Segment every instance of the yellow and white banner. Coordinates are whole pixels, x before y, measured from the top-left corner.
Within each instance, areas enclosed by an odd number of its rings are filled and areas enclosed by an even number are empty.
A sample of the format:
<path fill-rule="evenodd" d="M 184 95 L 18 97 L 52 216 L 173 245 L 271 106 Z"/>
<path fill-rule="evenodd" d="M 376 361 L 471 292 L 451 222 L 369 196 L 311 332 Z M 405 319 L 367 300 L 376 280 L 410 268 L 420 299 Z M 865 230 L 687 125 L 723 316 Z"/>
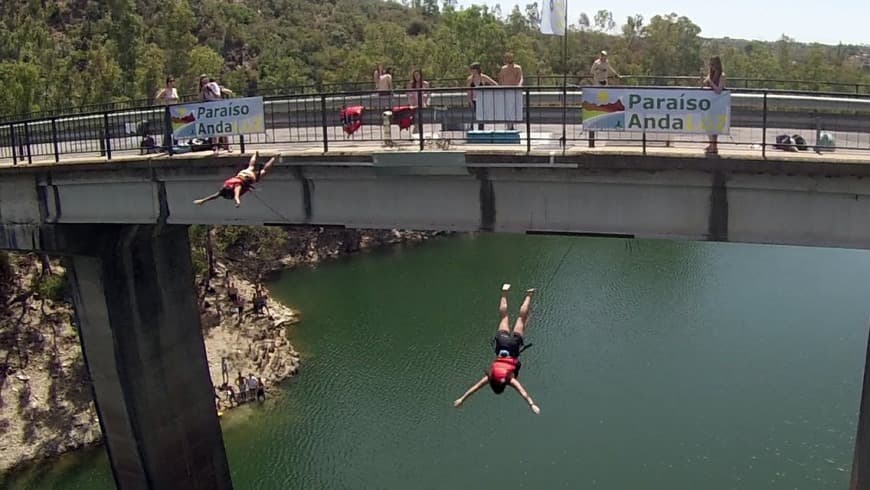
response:
<path fill-rule="evenodd" d="M 730 92 L 726 91 L 717 94 L 711 90 L 699 89 L 612 88 L 608 87 L 583 87 L 582 92 L 582 115 L 584 130 L 606 130 L 610 131 L 688 133 L 716 135 L 730 133 Z"/>

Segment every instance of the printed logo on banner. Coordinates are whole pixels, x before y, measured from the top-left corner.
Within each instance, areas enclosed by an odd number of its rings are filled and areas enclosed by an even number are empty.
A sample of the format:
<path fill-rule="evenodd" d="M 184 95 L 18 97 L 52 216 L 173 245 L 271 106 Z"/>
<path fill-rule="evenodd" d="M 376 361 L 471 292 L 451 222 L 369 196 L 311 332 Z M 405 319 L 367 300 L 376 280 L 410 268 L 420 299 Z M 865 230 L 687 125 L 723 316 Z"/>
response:
<path fill-rule="evenodd" d="M 726 91 L 719 94 L 702 89 L 671 90 L 638 88 L 634 89 L 585 87 L 583 91 L 581 108 L 584 129 L 591 130 L 717 134 L 727 134 L 730 130 L 730 93 Z"/>
<path fill-rule="evenodd" d="M 261 97 L 245 98 L 171 106 L 170 110 L 172 129 L 174 138 L 186 138 L 222 136 L 259 133 L 265 132 L 263 101 Z"/>

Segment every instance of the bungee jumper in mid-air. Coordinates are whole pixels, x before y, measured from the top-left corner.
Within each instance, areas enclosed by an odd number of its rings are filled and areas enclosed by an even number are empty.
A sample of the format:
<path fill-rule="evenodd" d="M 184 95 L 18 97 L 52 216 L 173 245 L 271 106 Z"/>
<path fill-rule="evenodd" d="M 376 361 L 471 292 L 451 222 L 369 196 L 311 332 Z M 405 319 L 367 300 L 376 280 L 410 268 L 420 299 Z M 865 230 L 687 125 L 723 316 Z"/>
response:
<path fill-rule="evenodd" d="M 535 414 L 539 414 L 540 410 L 518 380 L 521 365 L 519 357 L 521 352 L 527 347 L 524 343 L 524 331 L 527 325 L 532 299 L 535 289 L 527 290 L 514 327 L 511 332 L 508 311 L 507 297 L 510 289 L 510 284 L 504 284 L 499 305 L 500 321 L 498 329 L 493 341 L 496 356 L 485 376 L 453 403 L 456 408 L 460 407 L 467 398 L 488 384 L 496 394 L 502 394 L 507 386 L 513 387 L 525 400 Z"/>
<path fill-rule="evenodd" d="M 194 204 L 200 205 L 223 196 L 224 199 L 233 199 L 237 208 L 241 203 L 241 196 L 254 189 L 254 184 L 259 183 L 274 163 L 277 158 L 273 157 L 263 165 L 258 165 L 257 160 L 259 156 L 259 152 L 255 152 L 248 164 L 247 168 L 239 171 L 237 175 L 226 180 L 219 191 L 202 199 L 195 200 Z"/>

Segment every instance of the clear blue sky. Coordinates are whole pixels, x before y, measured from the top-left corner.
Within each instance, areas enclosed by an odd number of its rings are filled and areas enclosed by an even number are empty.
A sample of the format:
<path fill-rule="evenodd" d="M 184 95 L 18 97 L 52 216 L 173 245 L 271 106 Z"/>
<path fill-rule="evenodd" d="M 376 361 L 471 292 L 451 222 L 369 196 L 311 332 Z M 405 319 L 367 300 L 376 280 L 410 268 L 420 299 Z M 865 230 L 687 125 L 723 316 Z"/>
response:
<path fill-rule="evenodd" d="M 596 11 L 603 9 L 612 11 L 618 30 L 629 15 L 642 14 L 646 20 L 658 14 L 675 13 L 686 16 L 701 27 L 703 37 L 725 37 L 772 41 L 779 39 L 783 34 L 802 42 L 838 43 L 870 45 L 870 30 L 866 27 L 870 19 L 870 0 L 728 0 L 719 2 L 699 0 L 672 0 L 662 3 L 639 0 L 623 0 L 593 4 L 576 0 L 568 0 L 570 24 L 576 24 L 581 12 L 586 12 L 592 20 Z M 459 0 L 460 5 L 500 5 L 505 15 L 509 14 L 515 4 L 523 10 L 532 0 Z"/>

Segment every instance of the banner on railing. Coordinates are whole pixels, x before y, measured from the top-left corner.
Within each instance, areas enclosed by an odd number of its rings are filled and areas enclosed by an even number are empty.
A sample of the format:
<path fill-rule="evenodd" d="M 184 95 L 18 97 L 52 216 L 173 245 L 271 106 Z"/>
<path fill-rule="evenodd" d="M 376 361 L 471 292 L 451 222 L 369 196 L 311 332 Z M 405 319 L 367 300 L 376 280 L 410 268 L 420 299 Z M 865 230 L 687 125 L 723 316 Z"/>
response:
<path fill-rule="evenodd" d="M 582 115 L 584 130 L 605 130 L 616 131 L 715 134 L 728 134 L 730 130 L 730 92 L 726 91 L 717 94 L 710 90 L 698 89 L 676 90 L 641 88 L 583 87 L 582 92 Z"/>
<path fill-rule="evenodd" d="M 265 132 L 263 101 L 262 97 L 252 97 L 208 102 L 175 105 L 169 107 L 172 123 L 173 138 L 179 139 L 186 138 L 204 138 L 220 136 L 260 133 Z"/>
<path fill-rule="evenodd" d="M 485 88 L 475 88 L 476 103 L 475 120 L 479 122 L 521 122 L 525 120 L 523 89 Z"/>

